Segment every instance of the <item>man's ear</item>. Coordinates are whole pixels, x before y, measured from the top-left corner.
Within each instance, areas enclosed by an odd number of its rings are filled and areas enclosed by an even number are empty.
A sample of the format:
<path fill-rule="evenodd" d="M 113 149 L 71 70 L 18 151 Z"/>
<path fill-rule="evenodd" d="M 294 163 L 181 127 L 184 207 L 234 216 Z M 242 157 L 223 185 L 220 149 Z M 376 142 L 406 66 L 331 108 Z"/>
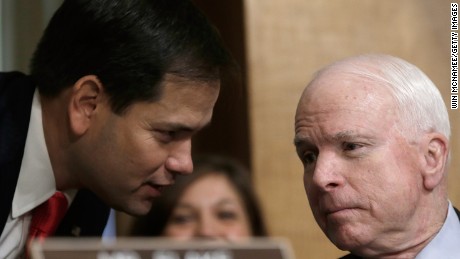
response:
<path fill-rule="evenodd" d="M 91 120 L 96 110 L 97 106 L 101 104 L 103 98 L 102 97 L 104 92 L 103 85 L 95 75 L 87 75 L 79 79 L 73 86 L 68 109 L 69 119 L 71 130 L 75 135 L 80 136 L 84 134 L 88 129 L 91 123 Z"/>
<path fill-rule="evenodd" d="M 443 179 L 445 173 L 448 156 L 448 142 L 447 138 L 443 135 L 439 133 L 430 133 L 425 140 L 423 149 L 424 153 L 424 159 L 423 178 L 424 186 L 427 190 L 431 190 L 440 184 Z"/>

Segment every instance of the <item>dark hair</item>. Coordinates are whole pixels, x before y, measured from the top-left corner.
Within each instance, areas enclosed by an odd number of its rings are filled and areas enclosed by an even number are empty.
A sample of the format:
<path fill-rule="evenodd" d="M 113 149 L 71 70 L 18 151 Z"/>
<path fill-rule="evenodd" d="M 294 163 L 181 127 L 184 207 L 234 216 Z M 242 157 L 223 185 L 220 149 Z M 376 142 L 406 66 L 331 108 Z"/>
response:
<path fill-rule="evenodd" d="M 194 173 L 187 175 L 181 175 L 177 177 L 175 184 L 154 200 L 151 211 L 145 216 L 136 219 L 132 230 L 132 235 L 137 236 L 162 236 L 169 219 L 175 207 L 185 191 L 191 184 L 205 176 L 212 174 L 224 175 L 234 187 L 243 202 L 244 210 L 248 217 L 253 236 L 267 236 L 267 232 L 258 201 L 252 187 L 252 182 L 248 170 L 238 162 L 232 159 L 226 157 L 205 155 L 194 159 Z"/>
<path fill-rule="evenodd" d="M 119 114 L 135 101 L 155 101 L 161 93 L 161 84 L 165 74 L 173 74 L 191 80 L 202 82 L 220 80 L 226 72 L 232 73 L 237 70 L 236 64 L 222 42 L 218 32 L 190 0 L 65 0 L 50 21 L 33 56 L 31 64 L 31 74 L 38 85 L 40 93 L 47 96 L 57 96 L 63 89 L 72 85 L 80 78 L 86 75 L 96 75 L 104 86 L 105 91 L 109 95 L 113 111 Z"/>

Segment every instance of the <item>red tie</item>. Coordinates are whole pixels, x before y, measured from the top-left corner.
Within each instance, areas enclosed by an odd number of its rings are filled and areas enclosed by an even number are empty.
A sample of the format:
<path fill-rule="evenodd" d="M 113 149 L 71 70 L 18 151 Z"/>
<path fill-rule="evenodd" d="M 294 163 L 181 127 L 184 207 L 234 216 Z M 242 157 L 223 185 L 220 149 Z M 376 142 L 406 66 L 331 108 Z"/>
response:
<path fill-rule="evenodd" d="M 57 191 L 56 193 L 45 202 L 40 205 L 34 209 L 32 213 L 32 218 L 28 238 L 28 242 L 35 238 L 42 240 L 47 237 L 53 234 L 57 228 L 57 227 L 67 211 L 68 203 L 67 199 L 63 193 Z"/>

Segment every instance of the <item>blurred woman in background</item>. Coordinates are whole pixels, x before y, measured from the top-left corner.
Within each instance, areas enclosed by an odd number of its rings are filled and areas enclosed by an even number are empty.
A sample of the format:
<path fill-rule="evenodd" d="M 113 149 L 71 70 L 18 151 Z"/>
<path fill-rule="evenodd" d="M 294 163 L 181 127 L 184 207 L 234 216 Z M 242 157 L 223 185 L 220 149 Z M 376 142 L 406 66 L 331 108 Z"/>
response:
<path fill-rule="evenodd" d="M 161 196 L 156 198 L 149 214 L 136 220 L 134 224 L 133 235 L 138 236 L 156 236 L 169 237 L 182 240 L 188 240 L 194 238 L 208 238 L 230 240 L 234 241 L 250 237 L 258 237 L 267 235 L 265 224 L 260 210 L 258 201 L 253 190 L 252 184 L 248 170 L 236 161 L 225 157 L 213 156 L 202 156 L 194 160 L 194 173 L 189 175 L 181 175 L 176 178 L 176 183 L 171 187 L 165 190 Z"/>

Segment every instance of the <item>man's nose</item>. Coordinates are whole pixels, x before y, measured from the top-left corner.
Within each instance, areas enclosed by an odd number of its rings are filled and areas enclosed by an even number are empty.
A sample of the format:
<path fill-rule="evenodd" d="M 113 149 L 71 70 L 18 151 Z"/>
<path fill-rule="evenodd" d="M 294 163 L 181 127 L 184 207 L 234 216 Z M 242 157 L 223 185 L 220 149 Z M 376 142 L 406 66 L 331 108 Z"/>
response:
<path fill-rule="evenodd" d="M 169 171 L 181 174 L 189 174 L 193 172 L 193 164 L 191 154 L 191 139 L 187 139 L 179 143 L 173 147 L 166 161 L 166 167 Z"/>
<path fill-rule="evenodd" d="M 324 191 L 331 191 L 336 188 L 344 184 L 344 179 L 342 169 L 342 164 L 339 155 L 332 151 L 329 151 L 318 154 L 318 156 L 313 174 L 312 179 L 313 184 L 321 190 Z"/>

